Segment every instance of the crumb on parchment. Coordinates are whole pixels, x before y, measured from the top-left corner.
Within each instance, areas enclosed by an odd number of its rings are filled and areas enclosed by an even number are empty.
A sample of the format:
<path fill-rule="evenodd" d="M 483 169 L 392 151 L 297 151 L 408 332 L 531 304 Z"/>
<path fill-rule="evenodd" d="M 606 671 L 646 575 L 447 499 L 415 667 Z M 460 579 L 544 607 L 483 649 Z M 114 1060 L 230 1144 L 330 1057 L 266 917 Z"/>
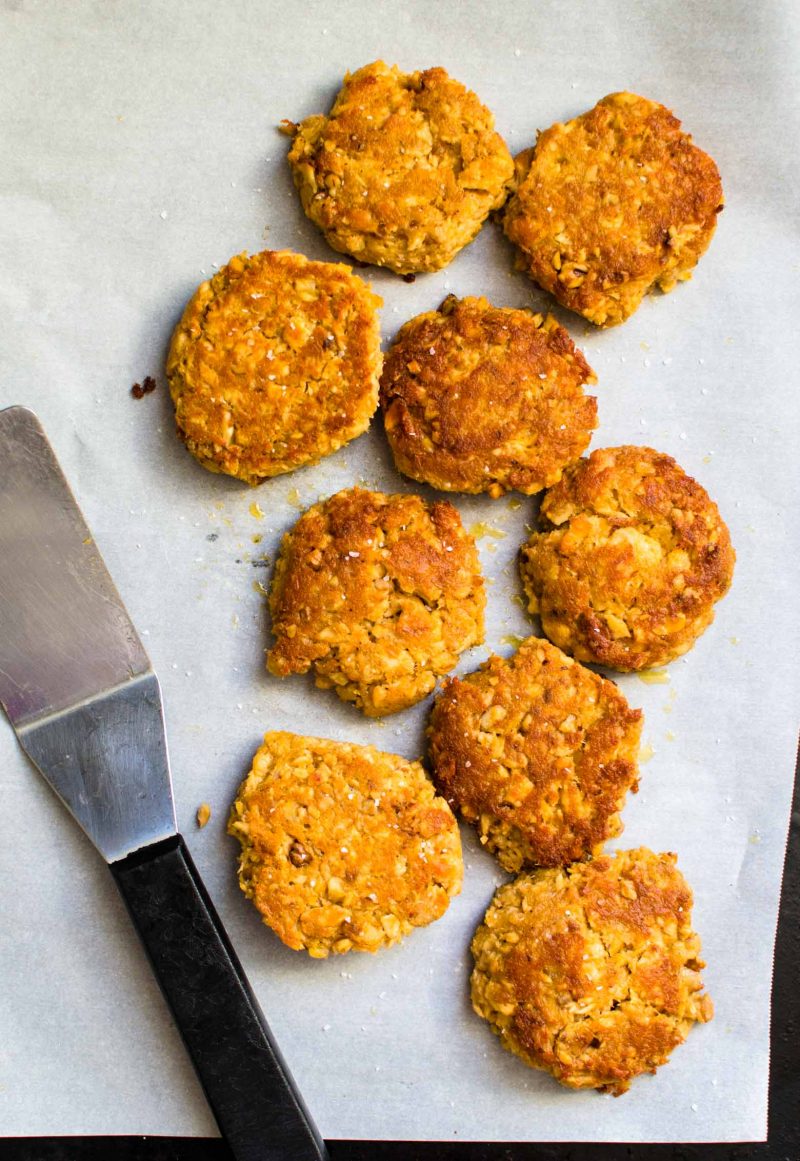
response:
<path fill-rule="evenodd" d="M 157 384 L 154 378 L 150 376 L 146 376 L 141 384 L 136 381 L 132 386 L 130 392 L 133 397 L 138 400 L 149 394 L 153 393 L 156 389 Z"/>

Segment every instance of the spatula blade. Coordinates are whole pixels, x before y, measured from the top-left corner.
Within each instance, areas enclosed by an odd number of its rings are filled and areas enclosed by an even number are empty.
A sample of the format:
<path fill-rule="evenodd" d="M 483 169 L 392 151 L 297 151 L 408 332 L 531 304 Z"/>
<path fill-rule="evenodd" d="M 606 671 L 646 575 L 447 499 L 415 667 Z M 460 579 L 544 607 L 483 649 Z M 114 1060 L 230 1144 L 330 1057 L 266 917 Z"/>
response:
<path fill-rule="evenodd" d="M 176 832 L 159 687 L 148 658 L 36 416 L 24 407 L 13 407 L 0 412 L 0 699 L 24 748 L 109 862 Z"/>

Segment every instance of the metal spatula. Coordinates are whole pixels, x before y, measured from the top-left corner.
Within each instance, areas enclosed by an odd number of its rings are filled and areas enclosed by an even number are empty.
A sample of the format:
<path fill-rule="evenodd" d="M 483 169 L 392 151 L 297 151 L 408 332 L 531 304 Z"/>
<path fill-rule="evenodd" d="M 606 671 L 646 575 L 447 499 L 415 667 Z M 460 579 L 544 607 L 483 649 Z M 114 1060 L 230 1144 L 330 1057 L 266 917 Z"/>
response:
<path fill-rule="evenodd" d="M 36 416 L 23 407 L 0 411 L 0 700 L 26 752 L 108 862 L 190 1054 L 220 1129 L 237 1161 L 302 1161 L 326 1158 L 326 1151 L 273 1039 L 236 956 L 176 826 L 159 685 L 148 658 L 109 575 Z"/>

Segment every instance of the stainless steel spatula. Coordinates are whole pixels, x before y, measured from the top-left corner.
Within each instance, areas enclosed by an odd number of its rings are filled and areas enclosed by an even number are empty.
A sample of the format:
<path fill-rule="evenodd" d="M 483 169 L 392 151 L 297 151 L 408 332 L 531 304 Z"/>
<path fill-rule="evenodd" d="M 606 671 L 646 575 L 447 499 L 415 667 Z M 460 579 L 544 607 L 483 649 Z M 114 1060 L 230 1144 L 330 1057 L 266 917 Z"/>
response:
<path fill-rule="evenodd" d="M 141 937 L 222 1132 L 237 1161 L 296 1161 L 326 1158 L 325 1149 L 278 1050 L 176 825 L 159 685 L 146 654 L 109 575 L 36 416 L 23 407 L 0 411 L 0 700 L 24 749 L 109 864 Z"/>

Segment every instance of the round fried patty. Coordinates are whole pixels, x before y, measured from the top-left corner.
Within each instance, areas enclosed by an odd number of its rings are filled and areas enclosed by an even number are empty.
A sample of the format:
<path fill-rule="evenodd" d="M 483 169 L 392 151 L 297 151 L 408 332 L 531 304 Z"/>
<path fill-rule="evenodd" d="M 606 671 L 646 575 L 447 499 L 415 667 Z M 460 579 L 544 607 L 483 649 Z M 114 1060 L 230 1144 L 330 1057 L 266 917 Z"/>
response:
<path fill-rule="evenodd" d="M 437 677 L 451 670 L 463 651 L 482 641 L 485 597 L 476 548 L 453 505 L 443 501 L 428 505 L 417 495 L 388 495 L 356 488 L 340 492 L 309 509 L 284 538 L 271 589 L 270 604 L 275 642 L 268 654 L 268 669 L 278 677 L 314 670 L 316 684 L 359 706 L 369 717 L 393 713 L 417 702 L 433 689 Z"/>
<path fill-rule="evenodd" d="M 686 652 L 713 620 L 715 603 L 727 592 L 732 580 L 735 557 L 726 525 L 706 491 L 669 456 L 646 447 L 624 446 L 600 449 L 566 469 L 560 482 L 546 493 L 539 513 L 539 528 L 522 548 L 521 570 L 531 612 L 540 615 L 544 633 L 562 649 L 582 661 L 590 661 L 621 670 L 638 670 L 666 663 Z"/>
<path fill-rule="evenodd" d="M 251 256 L 239 255 L 197 289 L 173 335 L 166 366 L 179 434 L 191 453 L 208 469 L 234 476 L 252 484 L 321 459 L 365 431 L 376 406 L 381 360 L 378 308 L 382 301 L 345 265 L 311 261 L 290 251 L 267 251 Z"/>
<path fill-rule="evenodd" d="M 686 1037 L 695 1022 L 708 1022 L 714 1012 L 710 998 L 702 992 L 700 942 L 691 925 L 692 895 L 671 854 L 657 854 L 642 848 L 584 863 L 522 875 L 498 890 L 471 944 L 475 963 L 471 981 L 472 1003 L 477 1014 L 488 1020 L 506 1047 L 533 1068 L 544 1069 L 569 1088 L 593 1088 L 621 1095 L 639 1073 L 654 1072 Z"/>
<path fill-rule="evenodd" d="M 605 96 L 593 109 L 565 124 L 556 124 L 539 134 L 535 145 L 516 158 L 516 189 L 504 212 L 504 230 L 518 250 L 517 264 L 564 305 L 601 327 L 620 323 L 638 308 L 645 294 L 656 288 L 669 292 L 679 280 L 685 280 L 710 243 L 724 199 L 717 165 L 680 129 L 681 122 L 664 106 L 627 91 Z"/>
<path fill-rule="evenodd" d="M 440 917 L 461 887 L 463 869 L 458 827 L 447 804 L 436 793 L 420 765 L 378 749 L 282 732 L 269 732 L 254 758 L 252 768 L 240 787 L 230 815 L 228 831 L 242 843 L 238 874 L 241 887 L 266 922 L 291 949 L 305 949 L 314 958 L 355 950 L 374 952 Z"/>
<path fill-rule="evenodd" d="M 524 310 L 494 307 L 484 298 L 458 299 L 450 295 L 437 310 L 415 317 L 401 328 L 385 359 L 380 391 L 386 431 L 399 472 L 443 490 L 474 493 L 487 492 L 496 498 L 512 488 L 530 495 L 558 481 L 565 466 L 583 454 L 596 424 L 596 400 L 583 394 L 583 384 L 596 381 L 591 368 L 557 320 Z"/>
<path fill-rule="evenodd" d="M 545 640 L 533 637 L 524 642 L 509 660 L 492 655 L 476 673 L 448 679 L 434 705 L 429 728 L 431 761 L 437 785 L 452 807 L 477 826 L 481 841 L 510 873 L 531 865 L 552 866 L 587 857 L 622 830 L 619 814 L 628 790 L 636 790 L 641 711 L 631 709 L 615 684 L 586 669 Z"/>
<path fill-rule="evenodd" d="M 439 67 L 407 74 L 378 60 L 347 76 L 329 114 L 311 116 L 298 125 L 286 123 L 293 138 L 288 160 L 306 215 L 322 230 L 333 249 L 403 274 L 436 270 L 446 265 L 479 231 L 488 214 L 504 202 L 514 169 L 507 146 L 494 130 L 494 118 L 476 96 Z"/>

